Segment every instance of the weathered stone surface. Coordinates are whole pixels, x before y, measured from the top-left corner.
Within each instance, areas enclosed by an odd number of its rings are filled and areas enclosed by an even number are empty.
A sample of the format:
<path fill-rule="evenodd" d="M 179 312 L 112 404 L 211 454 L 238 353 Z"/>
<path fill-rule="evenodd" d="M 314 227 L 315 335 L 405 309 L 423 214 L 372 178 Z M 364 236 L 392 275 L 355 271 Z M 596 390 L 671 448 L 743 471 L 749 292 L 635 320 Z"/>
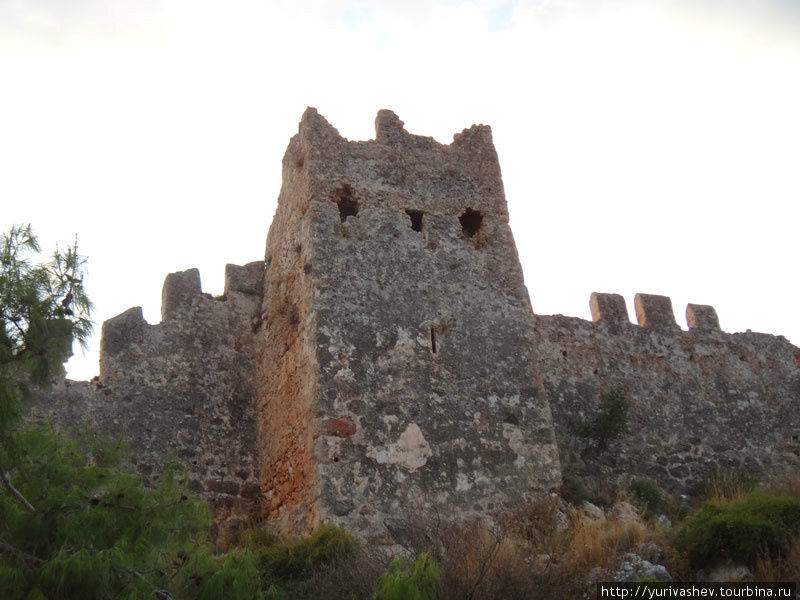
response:
<path fill-rule="evenodd" d="M 593 292 L 590 297 L 590 309 L 593 321 L 600 323 L 615 331 L 622 327 L 630 324 L 624 298 L 618 294 L 609 294 Z"/>
<path fill-rule="evenodd" d="M 217 515 L 221 519 L 214 528 L 221 540 L 227 539 L 229 530 L 244 520 L 255 507 L 253 488 L 259 481 L 256 447 L 255 394 L 253 388 L 253 320 L 259 313 L 260 295 L 240 292 L 250 286 L 233 286 L 223 301 L 201 293 L 197 269 L 168 275 L 164 288 L 164 322 L 151 326 L 144 321 L 140 307 L 133 308 L 104 323 L 101 345 L 100 376 L 98 383 L 67 382 L 35 399 L 33 416 L 50 416 L 65 429 L 87 422 L 104 434 L 125 439 L 132 447 L 133 464 L 154 484 L 168 463 L 174 460 L 187 469 L 192 489 L 214 505 L 221 498 L 239 499 Z"/>
<path fill-rule="evenodd" d="M 178 311 L 191 304 L 201 293 L 201 287 L 199 270 L 195 268 L 184 271 L 167 274 L 162 291 L 162 320 L 166 320 Z"/>
<path fill-rule="evenodd" d="M 131 345 L 141 343 L 146 334 L 147 322 L 143 319 L 142 307 L 134 307 L 103 323 L 101 337 L 103 348 L 103 353 L 107 356 L 117 355 Z"/>
<path fill-rule="evenodd" d="M 226 296 L 231 292 L 240 292 L 246 294 L 256 295 L 260 296 L 263 290 L 264 270 L 265 268 L 264 261 L 255 261 L 242 266 L 230 264 L 226 264 L 225 273 L 224 295 Z"/>
<path fill-rule="evenodd" d="M 715 310 L 712 306 L 693 304 L 688 304 L 686 308 L 686 318 L 689 329 L 720 330 L 719 321 Z"/>
<path fill-rule="evenodd" d="M 679 329 L 675 320 L 670 298 L 665 296 L 639 293 L 635 295 L 634 302 L 637 321 L 640 326 L 655 331 L 668 333 L 668 332 Z"/>
<path fill-rule="evenodd" d="M 755 333 L 726 334 L 714 328 L 698 327 L 685 332 L 676 327 L 656 329 L 631 325 L 614 332 L 599 323 L 564 316 L 537 316 L 538 360 L 553 413 L 564 468 L 575 474 L 598 479 L 638 476 L 651 478 L 664 488 L 681 493 L 700 492 L 704 481 L 714 470 L 742 468 L 767 481 L 800 471 L 800 450 L 791 442 L 797 426 L 787 415 L 796 414 L 800 405 L 800 350 L 781 337 Z M 573 418 L 590 418 L 595 412 L 601 393 L 615 387 L 622 387 L 630 401 L 628 432 L 606 452 L 582 458 L 569 425 Z"/>
<path fill-rule="evenodd" d="M 453 517 L 493 512 L 553 487 L 561 479 L 549 408 L 536 383 L 533 317 L 511 234 L 499 168 L 488 126 L 475 126 L 455 136 L 450 146 L 406 132 L 393 112 L 381 110 L 376 121 L 376 141 L 348 142 L 313 109 L 308 109 L 284 157 L 284 184 L 267 244 L 263 334 L 258 377 L 261 470 L 269 515 L 285 531 L 307 531 L 320 520 L 331 521 L 368 538 L 388 535 L 382 522 L 441 506 Z M 329 424 L 347 418 L 356 428 L 350 436 Z"/>

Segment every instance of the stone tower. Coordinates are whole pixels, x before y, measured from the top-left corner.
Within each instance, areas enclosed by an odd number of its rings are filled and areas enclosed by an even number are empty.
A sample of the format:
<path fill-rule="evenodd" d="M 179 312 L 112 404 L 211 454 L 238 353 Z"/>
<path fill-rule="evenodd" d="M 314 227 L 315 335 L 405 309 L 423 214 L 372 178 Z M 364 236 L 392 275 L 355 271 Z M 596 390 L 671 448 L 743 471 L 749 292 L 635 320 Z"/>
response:
<path fill-rule="evenodd" d="M 512 236 L 497 157 L 488 126 L 474 126 L 455 136 L 450 146 L 406 132 L 394 112 L 378 112 L 375 141 L 346 141 L 315 109 L 308 108 L 283 158 L 283 184 L 266 247 L 266 271 L 256 376 L 259 458 L 267 515 L 285 533 L 305 533 L 321 521 L 333 522 L 375 542 L 393 543 L 387 525 L 440 506 L 451 517 L 485 514 L 511 507 L 558 484 L 560 471 L 550 409 L 537 383 L 534 319 Z"/>

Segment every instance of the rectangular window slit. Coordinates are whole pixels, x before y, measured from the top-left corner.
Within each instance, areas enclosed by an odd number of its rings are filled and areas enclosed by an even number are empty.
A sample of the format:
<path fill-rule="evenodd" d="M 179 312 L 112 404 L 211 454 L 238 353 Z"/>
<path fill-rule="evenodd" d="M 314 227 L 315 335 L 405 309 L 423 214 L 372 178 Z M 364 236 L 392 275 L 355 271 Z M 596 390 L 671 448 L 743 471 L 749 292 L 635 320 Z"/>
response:
<path fill-rule="evenodd" d="M 436 336 L 436 332 L 435 328 L 432 327 L 430 330 L 431 344 L 432 353 L 437 353 Z"/>

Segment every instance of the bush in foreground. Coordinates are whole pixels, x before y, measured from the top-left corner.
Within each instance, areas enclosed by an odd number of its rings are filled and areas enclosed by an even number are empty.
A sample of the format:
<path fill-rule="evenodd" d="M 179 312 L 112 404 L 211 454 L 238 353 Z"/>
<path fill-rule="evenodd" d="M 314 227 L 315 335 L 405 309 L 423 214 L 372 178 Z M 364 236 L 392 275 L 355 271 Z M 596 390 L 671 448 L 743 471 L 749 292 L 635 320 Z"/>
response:
<path fill-rule="evenodd" d="M 677 539 L 677 546 L 685 552 L 693 568 L 701 568 L 722 561 L 730 561 L 754 567 L 761 557 L 779 558 L 789 551 L 793 539 L 800 535 L 800 498 L 781 494 L 772 494 L 762 491 L 754 491 L 740 498 L 730 501 L 708 500 L 686 522 Z"/>

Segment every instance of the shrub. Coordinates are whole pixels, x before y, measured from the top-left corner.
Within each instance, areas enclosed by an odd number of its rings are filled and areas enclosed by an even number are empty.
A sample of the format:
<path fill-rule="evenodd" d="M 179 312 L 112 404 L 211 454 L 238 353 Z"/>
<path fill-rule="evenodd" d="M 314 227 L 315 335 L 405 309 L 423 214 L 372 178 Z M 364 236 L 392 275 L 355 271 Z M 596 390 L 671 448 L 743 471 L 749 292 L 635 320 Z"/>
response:
<path fill-rule="evenodd" d="M 657 485 L 646 479 L 636 479 L 631 484 L 630 489 L 634 504 L 647 516 L 652 517 L 662 512 L 666 505 L 665 497 Z"/>
<path fill-rule="evenodd" d="M 314 570 L 328 563 L 343 559 L 353 554 L 357 547 L 356 543 L 352 536 L 344 530 L 329 524 L 323 524 L 309 537 L 287 542 L 275 541 L 262 547 L 256 551 L 260 553 L 260 563 L 263 571 L 279 581 L 288 581 L 304 579 L 310 576 Z"/>
<path fill-rule="evenodd" d="M 579 478 L 575 476 L 564 474 L 562 481 L 562 489 L 561 494 L 564 500 L 574 505 L 579 505 L 586 501 L 590 501 L 591 493 Z"/>
<path fill-rule="evenodd" d="M 576 433 L 588 443 L 586 450 L 593 449 L 600 451 L 605 451 L 610 443 L 618 438 L 627 431 L 627 418 L 629 402 L 624 391 L 618 387 L 604 392 L 601 396 L 597 412 L 593 418 L 580 421 L 575 425 Z"/>
<path fill-rule="evenodd" d="M 777 495 L 754 491 L 738 499 L 730 501 L 709 500 L 702 505 L 694 515 L 690 516 L 677 539 L 677 544 L 687 555 L 692 567 L 699 568 L 724 560 L 755 566 L 759 557 L 780 557 L 786 553 L 794 537 L 800 534 L 800 499 L 786 495 Z"/>
<path fill-rule="evenodd" d="M 405 557 L 397 557 L 390 564 L 387 572 L 378 579 L 374 600 L 434 600 L 438 595 L 440 572 L 435 560 L 429 553 L 423 553 L 413 563 Z"/>

